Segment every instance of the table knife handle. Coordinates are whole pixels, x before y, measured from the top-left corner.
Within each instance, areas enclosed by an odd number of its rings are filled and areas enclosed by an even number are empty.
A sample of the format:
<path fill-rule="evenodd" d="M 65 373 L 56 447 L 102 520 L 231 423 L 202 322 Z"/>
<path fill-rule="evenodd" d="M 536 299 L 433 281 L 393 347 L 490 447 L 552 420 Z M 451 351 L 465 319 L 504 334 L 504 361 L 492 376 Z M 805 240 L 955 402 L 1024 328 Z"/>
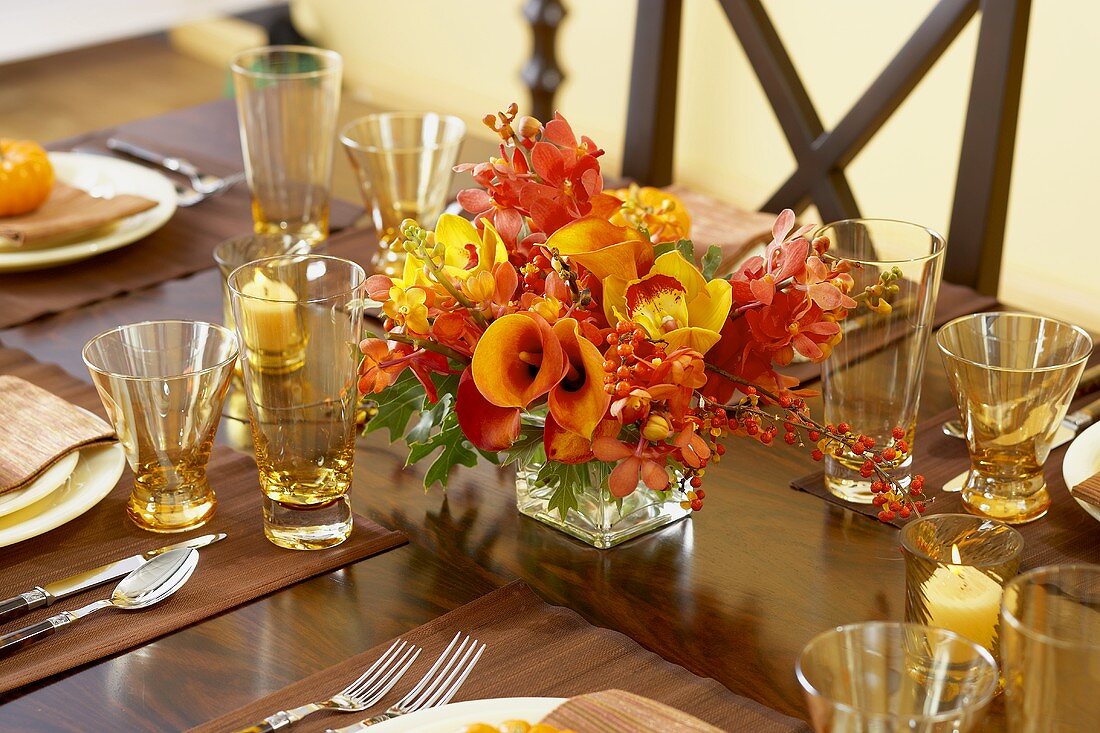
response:
<path fill-rule="evenodd" d="M 0 657 L 7 656 L 31 645 L 53 634 L 72 623 L 72 617 L 66 613 L 62 613 L 42 621 L 6 634 L 0 637 Z"/>
<path fill-rule="evenodd" d="M 234 733 L 272 733 L 278 729 L 266 720 L 265 720 L 239 730 Z"/>
<path fill-rule="evenodd" d="M 1076 392 L 1077 397 L 1084 396 L 1096 391 L 1100 390 L 1100 363 L 1086 369 L 1082 374 Z"/>
<path fill-rule="evenodd" d="M 49 604 L 50 596 L 42 589 L 37 587 L 33 590 L 26 592 L 12 598 L 0 601 L 0 619 L 6 620 L 20 616 L 32 610 Z"/>

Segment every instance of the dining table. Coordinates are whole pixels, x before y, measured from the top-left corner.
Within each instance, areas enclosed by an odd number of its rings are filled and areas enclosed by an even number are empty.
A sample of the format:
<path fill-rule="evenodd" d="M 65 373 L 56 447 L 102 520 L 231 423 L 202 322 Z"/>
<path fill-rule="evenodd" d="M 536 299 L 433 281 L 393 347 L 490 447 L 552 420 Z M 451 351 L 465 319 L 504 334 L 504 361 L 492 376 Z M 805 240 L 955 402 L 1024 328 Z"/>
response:
<path fill-rule="evenodd" d="M 389 444 L 387 432 L 377 431 L 358 438 L 352 496 L 354 510 L 385 528 L 406 533 L 409 544 L 287 587 L 132 649 L 8 692 L 0 698 L 0 731 L 169 731 L 197 726 L 413 629 L 519 579 L 546 602 L 571 609 L 592 625 L 620 632 L 663 659 L 777 711 L 803 719 L 808 715 L 794 669 L 799 652 L 813 636 L 833 626 L 871 620 L 901 620 L 904 615 L 904 565 L 897 528 L 789 487 L 793 480 L 816 469 L 807 449 L 734 438 L 727 441 L 727 452 L 706 471 L 706 506 L 688 519 L 606 551 L 591 548 L 518 513 L 514 470 L 484 463 L 455 472 L 446 491 L 422 487 L 423 465 L 406 466 L 403 446 Z M 221 321 L 221 278 L 212 260 L 206 269 L 33 318 L 0 330 L 0 345 L 89 380 L 80 349 L 91 336 L 119 324 L 165 317 Z M 228 100 L 135 123 L 131 129 L 239 167 L 238 133 Z M 937 352 L 929 349 L 920 404 L 921 420 L 942 413 L 954 404 Z M 366 263 L 379 245 L 374 231 L 360 219 L 332 235 L 328 251 Z M 246 451 L 242 426 L 225 419 L 219 440 Z M 1002 730 L 1003 717 L 997 701 L 982 730 Z M 19 555 L 19 544 L 1 550 L 4 558 Z M 810 407 L 820 415 L 820 397 Z"/>

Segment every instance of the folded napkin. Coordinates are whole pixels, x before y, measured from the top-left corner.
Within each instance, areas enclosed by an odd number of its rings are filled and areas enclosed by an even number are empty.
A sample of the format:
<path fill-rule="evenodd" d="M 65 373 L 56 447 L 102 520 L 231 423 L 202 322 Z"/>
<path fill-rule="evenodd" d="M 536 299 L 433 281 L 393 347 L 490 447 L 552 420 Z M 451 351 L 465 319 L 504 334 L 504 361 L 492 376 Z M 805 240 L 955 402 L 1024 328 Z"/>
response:
<path fill-rule="evenodd" d="M 0 374 L 0 494 L 25 486 L 61 458 L 80 448 L 114 439 L 114 431 L 106 422 L 45 390 L 17 377 Z"/>
<path fill-rule="evenodd" d="M 0 251 L 42 248 L 67 241 L 73 236 L 99 228 L 156 206 L 156 201 L 130 194 L 119 194 L 109 198 L 94 197 L 85 191 L 58 181 L 45 203 L 33 212 L 12 217 L 0 217 Z"/>
<path fill-rule="evenodd" d="M 723 733 L 720 729 L 703 722 L 687 714 L 647 698 L 619 690 L 609 690 L 575 697 L 560 705 L 540 722 L 561 729 L 569 729 L 578 733 Z"/>
<path fill-rule="evenodd" d="M 1071 494 L 1075 497 L 1079 499 L 1095 506 L 1100 507 L 1100 473 L 1099 473 L 1088 478 L 1079 484 L 1071 488 Z"/>
<path fill-rule="evenodd" d="M 680 185 L 672 185 L 665 189 L 679 198 L 691 216 L 691 237 L 696 247 L 696 258 L 701 257 L 711 245 L 718 245 L 723 253 L 718 273 L 728 273 L 738 263 L 755 247 L 771 240 L 771 230 L 776 216 L 765 213 L 744 211 L 723 201 Z"/>

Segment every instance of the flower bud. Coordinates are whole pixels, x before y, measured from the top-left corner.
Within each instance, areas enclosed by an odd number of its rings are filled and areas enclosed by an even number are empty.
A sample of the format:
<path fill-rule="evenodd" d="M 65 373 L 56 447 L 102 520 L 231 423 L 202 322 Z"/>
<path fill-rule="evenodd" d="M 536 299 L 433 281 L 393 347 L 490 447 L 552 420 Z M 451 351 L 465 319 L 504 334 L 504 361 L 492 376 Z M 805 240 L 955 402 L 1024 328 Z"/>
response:
<path fill-rule="evenodd" d="M 524 116 L 519 119 L 518 126 L 518 134 L 521 139 L 531 139 L 538 135 L 543 129 L 542 123 L 537 119 L 531 116 Z"/>
<path fill-rule="evenodd" d="M 483 303 L 489 301 L 495 293 L 496 285 L 494 277 L 490 272 L 484 270 L 466 279 L 463 284 L 463 288 L 470 299 L 476 303 Z"/>
<path fill-rule="evenodd" d="M 647 440 L 653 442 L 657 442 L 665 440 L 671 432 L 671 425 L 668 419 L 658 414 L 651 414 L 642 429 L 642 436 Z"/>

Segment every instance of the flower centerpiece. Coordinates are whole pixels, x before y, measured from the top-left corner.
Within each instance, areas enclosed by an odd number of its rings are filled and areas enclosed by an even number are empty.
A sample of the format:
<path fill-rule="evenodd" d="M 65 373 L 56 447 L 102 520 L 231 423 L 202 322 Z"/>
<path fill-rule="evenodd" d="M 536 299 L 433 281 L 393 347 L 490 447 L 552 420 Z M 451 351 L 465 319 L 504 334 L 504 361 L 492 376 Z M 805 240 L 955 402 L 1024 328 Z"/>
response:
<path fill-rule="evenodd" d="M 839 323 L 860 300 L 875 308 L 888 308 L 889 281 L 853 294 L 849 263 L 829 256 L 826 238 L 810 240 L 789 209 L 779 214 L 765 250 L 728 273 L 718 273 L 722 250 L 713 245 L 699 255 L 690 238 L 690 216 L 674 195 L 650 187 L 605 191 L 599 161 L 603 152 L 589 137 L 578 137 L 560 114 L 545 124 L 518 115 L 515 104 L 484 121 L 501 138 L 499 157 L 455 169 L 470 173 L 480 187 L 462 191 L 458 200 L 474 220 L 444 213 L 435 223 L 406 220 L 394 245 L 406 253 L 401 277 L 375 275 L 367 280 L 368 297 L 382 304 L 384 332 L 363 341 L 359 389 L 378 404 L 366 431 L 386 429 L 409 444 L 408 464 L 435 456 L 424 475 L 424 485 L 445 484 L 454 465 L 472 466 L 480 459 L 516 467 L 519 510 L 602 548 L 702 509 L 706 468 L 725 453 L 721 438 L 736 433 L 769 445 L 781 434 L 785 443 L 811 446 L 815 458 L 845 446 L 867 456 L 863 474 L 873 477 L 883 520 L 922 512 L 920 476 L 903 488 L 888 473 L 909 451 L 900 432 L 890 446 L 879 446 L 847 425 L 822 425 L 811 418 L 796 381 L 776 370 L 798 355 L 817 362 L 843 337 Z"/>

